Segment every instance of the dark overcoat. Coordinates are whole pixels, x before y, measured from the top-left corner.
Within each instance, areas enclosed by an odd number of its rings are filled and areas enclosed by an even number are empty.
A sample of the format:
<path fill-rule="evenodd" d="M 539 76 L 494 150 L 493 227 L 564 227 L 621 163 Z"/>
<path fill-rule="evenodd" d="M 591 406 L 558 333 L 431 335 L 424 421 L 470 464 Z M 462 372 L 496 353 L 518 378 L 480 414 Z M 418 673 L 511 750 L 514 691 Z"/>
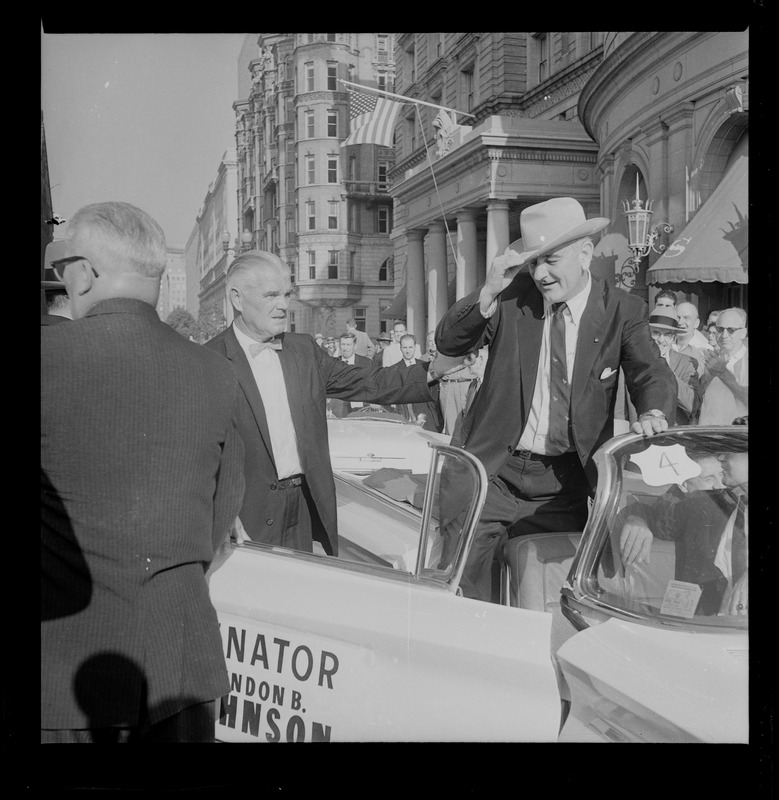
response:
<path fill-rule="evenodd" d="M 210 601 L 205 573 L 239 510 L 243 489 L 243 448 L 233 423 L 239 391 L 233 372 L 221 358 L 162 323 L 153 307 L 137 300 L 119 299 L 98 302 L 83 319 L 41 329 L 41 658 L 41 728 L 79 728 L 136 725 L 147 714 L 154 723 L 191 704 L 215 699 L 230 690 L 216 614 Z"/>

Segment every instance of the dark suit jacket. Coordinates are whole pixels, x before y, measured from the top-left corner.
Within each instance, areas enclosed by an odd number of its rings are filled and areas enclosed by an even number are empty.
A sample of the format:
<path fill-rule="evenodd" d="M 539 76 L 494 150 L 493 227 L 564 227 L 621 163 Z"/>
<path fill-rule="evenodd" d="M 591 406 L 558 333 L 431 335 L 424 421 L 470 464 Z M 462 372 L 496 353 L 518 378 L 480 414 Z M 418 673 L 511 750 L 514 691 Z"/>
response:
<path fill-rule="evenodd" d="M 330 460 L 326 419 L 326 398 L 331 397 L 383 404 L 389 402 L 411 402 L 430 399 L 425 372 L 420 368 L 403 373 L 387 371 L 381 368 L 352 366 L 330 356 L 307 334 L 286 333 L 281 335 L 282 345 L 279 355 L 298 443 L 298 453 L 318 517 L 313 520 L 313 538 L 321 543 L 328 554 L 337 555 L 337 530 L 335 489 Z M 239 405 L 238 428 L 245 445 L 244 471 L 246 491 L 240 517 L 246 531 L 253 540 L 274 544 L 280 543 L 283 530 L 282 510 L 285 504 L 275 484 L 278 479 L 264 406 L 247 358 L 231 326 L 205 345 L 227 357 L 232 364 L 242 390 L 242 398 Z"/>
<path fill-rule="evenodd" d="M 704 589 L 695 613 L 707 615 L 717 614 L 724 594 L 727 588 L 727 580 L 714 562 L 719 544 L 729 518 L 736 506 L 736 498 L 730 489 L 700 490 L 684 494 L 672 488 L 667 495 L 660 498 L 646 515 L 652 532 L 657 538 L 676 541 L 675 579 L 698 584 Z"/>
<path fill-rule="evenodd" d="M 676 425 L 689 425 L 698 412 L 701 400 L 701 391 L 700 382 L 697 372 L 697 363 L 695 359 L 672 349 L 669 352 L 669 360 L 671 369 L 677 380 L 677 400 Z"/>
<path fill-rule="evenodd" d="M 191 342 L 160 321 L 153 307 L 137 300 L 117 299 L 100 302 L 81 320 L 41 329 L 41 473 L 41 574 L 42 728 L 77 728 L 136 724 L 145 705 L 154 723 L 190 704 L 215 699 L 230 690 L 216 615 L 204 575 L 239 510 L 243 489 L 243 446 L 233 423 L 239 392 L 233 371 L 215 354 Z"/>
<path fill-rule="evenodd" d="M 441 320 L 436 331 L 437 349 L 445 355 L 456 356 L 487 345 L 489 356 L 482 385 L 463 423 L 464 448 L 481 459 L 489 476 L 494 477 L 506 462 L 519 440 L 530 410 L 538 365 L 543 329 L 543 299 L 528 273 L 519 273 L 511 284 L 499 295 L 496 313 L 487 321 L 479 311 L 479 289 L 458 301 Z M 590 294 L 580 325 L 572 385 L 571 409 L 574 444 L 593 488 L 597 476 L 592 456 L 599 446 L 613 436 L 614 407 L 620 365 L 624 370 L 628 388 L 639 413 L 654 408 L 662 410 L 673 425 L 676 403 L 676 380 L 650 337 L 646 304 L 639 298 L 616 288 L 593 276 Z M 600 379 L 605 368 L 613 370 L 609 377 Z"/>
<path fill-rule="evenodd" d="M 347 416 L 351 411 L 350 401 L 333 398 L 330 402 L 330 409 L 336 417 L 341 418 Z M 361 367 L 369 367 L 373 366 L 371 358 L 354 353 L 354 365 Z"/>
<path fill-rule="evenodd" d="M 443 421 L 440 406 L 440 385 L 437 381 L 429 385 L 431 399 L 427 402 L 410 404 L 415 420 L 419 414 L 424 414 L 426 420 L 423 428 L 430 431 L 441 432 L 443 425 Z M 406 365 L 404 360 L 384 369 L 401 371 L 413 368 Z M 431 361 L 416 359 L 416 363 L 427 373 L 430 367 Z M 386 406 L 387 410 L 402 414 L 404 413 L 401 407 Z"/>

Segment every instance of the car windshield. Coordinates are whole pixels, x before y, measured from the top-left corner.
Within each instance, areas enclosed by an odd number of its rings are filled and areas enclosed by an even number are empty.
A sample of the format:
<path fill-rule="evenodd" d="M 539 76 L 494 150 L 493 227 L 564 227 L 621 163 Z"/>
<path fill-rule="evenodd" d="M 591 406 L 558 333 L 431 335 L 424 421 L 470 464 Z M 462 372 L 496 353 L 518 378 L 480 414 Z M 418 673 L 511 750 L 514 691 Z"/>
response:
<path fill-rule="evenodd" d="M 598 454 L 599 488 L 587 535 L 591 546 L 583 557 L 584 592 L 600 603 L 660 622 L 692 621 L 703 624 L 746 626 L 748 605 L 748 450 L 746 428 L 687 429 L 647 438 L 631 436 L 622 444 L 611 444 Z"/>

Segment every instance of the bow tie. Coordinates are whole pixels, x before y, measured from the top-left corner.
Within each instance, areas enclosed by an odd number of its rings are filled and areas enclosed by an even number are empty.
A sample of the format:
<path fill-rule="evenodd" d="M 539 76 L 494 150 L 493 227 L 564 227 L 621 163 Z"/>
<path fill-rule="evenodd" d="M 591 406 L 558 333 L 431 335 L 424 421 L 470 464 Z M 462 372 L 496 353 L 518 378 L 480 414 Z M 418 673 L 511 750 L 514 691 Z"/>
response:
<path fill-rule="evenodd" d="M 282 342 L 279 340 L 272 340 L 262 343 L 252 343 L 249 348 L 252 357 L 256 357 L 261 352 L 266 349 L 278 350 L 282 350 Z"/>

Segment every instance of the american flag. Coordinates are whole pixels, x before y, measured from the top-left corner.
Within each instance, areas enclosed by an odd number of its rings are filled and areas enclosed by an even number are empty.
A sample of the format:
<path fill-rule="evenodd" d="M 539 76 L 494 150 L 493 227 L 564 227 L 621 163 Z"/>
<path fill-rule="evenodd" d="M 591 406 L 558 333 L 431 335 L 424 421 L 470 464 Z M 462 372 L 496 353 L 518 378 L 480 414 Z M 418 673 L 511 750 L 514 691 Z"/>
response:
<path fill-rule="evenodd" d="M 377 95 L 360 92 L 349 89 L 350 109 L 350 134 L 341 146 L 356 144 L 376 144 L 392 148 L 394 124 L 401 104 Z"/>

